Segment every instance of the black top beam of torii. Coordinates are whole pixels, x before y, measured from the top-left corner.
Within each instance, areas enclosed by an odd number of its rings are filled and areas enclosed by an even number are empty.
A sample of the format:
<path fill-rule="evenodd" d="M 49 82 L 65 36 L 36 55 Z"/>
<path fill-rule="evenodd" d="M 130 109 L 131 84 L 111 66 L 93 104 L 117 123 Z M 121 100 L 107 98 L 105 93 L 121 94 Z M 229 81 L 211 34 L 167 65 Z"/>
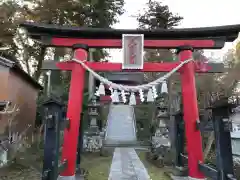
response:
<path fill-rule="evenodd" d="M 240 24 L 236 25 L 232 25 L 209 27 L 194 28 L 164 29 L 145 30 L 139 29 L 135 30 L 123 29 L 101 28 L 82 28 L 76 27 L 64 26 L 26 22 L 27 23 L 20 24 L 20 27 L 25 28 L 28 32 L 29 36 L 34 39 L 41 42 L 47 46 L 54 46 L 51 40 L 55 38 L 63 38 L 65 42 L 69 39 L 82 39 L 84 42 L 90 40 L 101 40 L 105 39 L 116 40 L 122 40 L 122 34 L 144 34 L 144 40 L 174 40 L 172 41 L 178 40 L 182 41 L 187 40 L 213 40 L 214 44 L 213 46 L 206 47 L 200 47 L 200 49 L 220 49 L 224 46 L 225 42 L 232 42 L 237 38 L 240 31 Z M 207 63 L 212 67 L 211 72 L 216 73 L 224 71 L 224 67 L 222 63 Z M 52 69 L 56 69 L 55 65 L 52 65 L 52 61 L 49 66 L 49 62 L 44 62 L 42 68 L 43 70 Z M 89 48 L 95 48 L 93 47 L 89 46 Z"/>
<path fill-rule="evenodd" d="M 168 29 L 160 29 L 162 28 L 151 30 L 145 30 L 139 29 L 135 30 L 125 29 L 101 28 L 84 28 L 64 26 L 52 25 L 46 24 L 28 23 L 20 24 L 20 27 L 26 28 L 31 36 L 37 38 L 45 35 L 57 37 L 79 38 L 94 39 L 122 39 L 122 34 L 144 34 L 144 39 L 149 40 L 162 40 L 167 39 L 165 40 L 188 39 L 219 39 L 217 38 L 223 39 L 227 42 L 231 42 L 236 39 L 240 30 L 240 24 L 236 25 L 217 26 L 213 27 L 190 28 Z"/>

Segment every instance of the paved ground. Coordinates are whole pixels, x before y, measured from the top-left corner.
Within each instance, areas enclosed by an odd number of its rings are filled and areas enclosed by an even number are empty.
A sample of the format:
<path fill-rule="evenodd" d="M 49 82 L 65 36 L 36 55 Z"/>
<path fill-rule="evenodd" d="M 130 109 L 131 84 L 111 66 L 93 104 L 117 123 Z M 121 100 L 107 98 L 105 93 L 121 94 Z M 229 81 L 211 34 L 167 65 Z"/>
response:
<path fill-rule="evenodd" d="M 150 180 L 150 178 L 146 169 L 133 148 L 116 148 L 114 154 L 112 161 L 112 165 L 111 166 L 109 175 L 108 180 Z"/>
<path fill-rule="evenodd" d="M 187 177 L 183 177 L 175 176 L 171 176 L 172 180 L 189 180 L 189 178 Z"/>

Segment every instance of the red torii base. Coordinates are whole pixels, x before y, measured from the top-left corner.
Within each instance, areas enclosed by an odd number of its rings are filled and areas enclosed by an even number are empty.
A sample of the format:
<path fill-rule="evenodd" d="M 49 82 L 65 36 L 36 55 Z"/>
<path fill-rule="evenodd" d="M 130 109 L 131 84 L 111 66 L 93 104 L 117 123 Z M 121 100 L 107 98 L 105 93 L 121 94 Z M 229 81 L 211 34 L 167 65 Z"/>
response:
<path fill-rule="evenodd" d="M 183 105 L 184 107 L 183 109 L 186 133 L 187 144 L 188 158 L 189 176 L 193 178 L 200 179 L 204 178 L 203 174 L 199 171 L 198 167 L 198 163 L 203 161 L 202 142 L 200 131 L 196 129 L 196 123 L 199 118 L 198 107 L 195 84 L 195 72 L 196 70 L 194 62 L 189 62 L 183 66 L 180 70 L 182 86 Z M 68 165 L 66 170 L 60 176 L 74 176 L 75 172 L 77 145 L 78 131 L 80 115 L 82 111 L 82 105 L 85 74 L 85 70 L 80 64 L 70 61 L 72 62 L 61 62 L 57 64 L 58 68 L 62 70 L 71 70 L 72 74 L 69 95 L 68 107 L 67 116 L 71 122 L 71 127 L 69 130 L 65 130 L 64 135 L 64 141 L 62 155 L 62 159 L 68 161 Z M 89 67 L 96 71 L 122 71 L 120 64 L 114 63 L 107 63 L 89 62 L 85 62 Z M 152 66 L 149 62 L 144 64 L 143 72 L 150 71 L 155 72 L 162 71 L 164 72 L 169 71 L 177 66 L 180 63 L 155 63 Z M 75 52 L 75 58 L 82 61 L 86 60 L 88 52 L 83 49 L 77 49 Z M 187 49 L 179 52 L 180 61 L 184 61 L 192 57 L 192 51 Z"/>

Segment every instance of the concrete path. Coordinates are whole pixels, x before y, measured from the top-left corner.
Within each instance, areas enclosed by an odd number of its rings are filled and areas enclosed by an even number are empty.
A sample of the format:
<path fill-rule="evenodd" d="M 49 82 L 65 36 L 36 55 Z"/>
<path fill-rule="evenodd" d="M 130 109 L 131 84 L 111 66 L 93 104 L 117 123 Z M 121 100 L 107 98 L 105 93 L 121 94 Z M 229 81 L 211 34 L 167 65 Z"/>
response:
<path fill-rule="evenodd" d="M 146 169 L 141 161 L 138 156 L 136 152 L 133 148 L 116 148 L 113 155 L 112 164 L 111 166 L 109 175 L 108 180 L 150 180 L 150 178 Z"/>
<path fill-rule="evenodd" d="M 189 177 L 183 177 L 175 176 L 171 175 L 171 179 L 174 180 L 189 180 Z"/>

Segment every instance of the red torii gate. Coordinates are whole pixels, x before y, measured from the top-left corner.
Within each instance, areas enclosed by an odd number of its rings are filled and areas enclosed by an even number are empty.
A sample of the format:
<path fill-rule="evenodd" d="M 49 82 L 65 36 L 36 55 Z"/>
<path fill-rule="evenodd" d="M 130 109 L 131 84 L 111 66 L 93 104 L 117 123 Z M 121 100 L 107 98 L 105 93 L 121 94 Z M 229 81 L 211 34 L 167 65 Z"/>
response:
<path fill-rule="evenodd" d="M 220 27 L 186 29 L 156 30 L 152 31 L 138 30 L 92 29 L 86 29 L 62 27 L 47 25 L 43 25 L 28 23 L 20 25 L 27 29 L 31 37 L 42 42 L 48 46 L 54 46 L 71 47 L 75 48 L 74 58 L 83 61 L 87 60 L 88 56 L 87 48 L 122 48 L 122 34 L 144 34 L 144 48 L 153 48 L 178 49 L 178 54 L 180 62 L 162 63 L 144 63 L 143 69 L 138 70 L 144 72 L 169 72 L 181 62 L 192 58 L 192 49 L 221 49 L 226 41 L 233 41 L 237 36 L 240 29 L 240 25 Z M 196 129 L 196 123 L 199 118 L 198 107 L 195 84 L 195 73 L 216 72 L 221 72 L 224 70 L 218 67 L 207 63 L 202 70 L 200 65 L 191 61 L 183 66 L 180 71 L 182 86 L 183 109 L 186 133 L 188 158 L 189 176 L 193 179 L 203 179 L 204 177 L 198 168 L 198 164 L 203 161 L 202 142 L 200 131 Z M 82 109 L 83 94 L 85 75 L 85 69 L 79 64 L 70 60 L 69 62 L 62 62 L 55 64 L 45 64 L 43 69 L 57 69 L 71 71 L 71 83 L 69 93 L 67 116 L 70 120 L 70 128 L 64 131 L 64 141 L 62 155 L 62 160 L 67 160 L 67 167 L 61 175 L 67 179 L 74 179 L 76 162 L 77 144 L 80 116 Z M 122 63 L 96 62 L 85 62 L 86 65 L 95 71 L 122 71 Z M 78 43 L 83 45 L 77 47 Z"/>

